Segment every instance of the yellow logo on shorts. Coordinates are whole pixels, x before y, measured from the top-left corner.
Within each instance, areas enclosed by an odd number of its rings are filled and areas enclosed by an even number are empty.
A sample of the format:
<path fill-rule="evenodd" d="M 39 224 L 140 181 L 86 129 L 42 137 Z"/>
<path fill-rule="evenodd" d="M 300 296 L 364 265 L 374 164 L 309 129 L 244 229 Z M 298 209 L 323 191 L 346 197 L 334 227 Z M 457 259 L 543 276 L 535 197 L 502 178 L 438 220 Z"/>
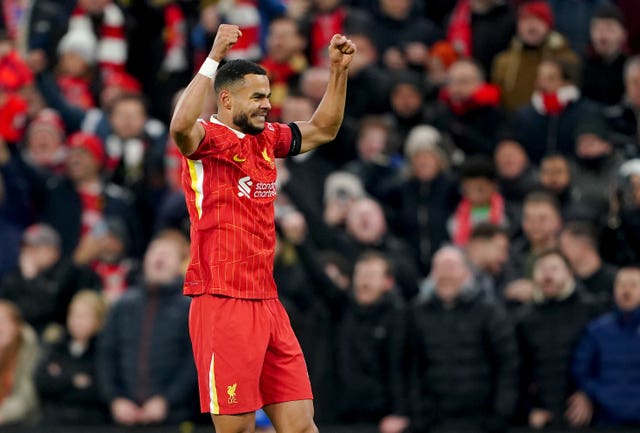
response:
<path fill-rule="evenodd" d="M 234 385 L 227 386 L 228 402 L 228 404 L 236 404 L 237 402 L 236 393 L 237 383 L 232 384 Z"/>

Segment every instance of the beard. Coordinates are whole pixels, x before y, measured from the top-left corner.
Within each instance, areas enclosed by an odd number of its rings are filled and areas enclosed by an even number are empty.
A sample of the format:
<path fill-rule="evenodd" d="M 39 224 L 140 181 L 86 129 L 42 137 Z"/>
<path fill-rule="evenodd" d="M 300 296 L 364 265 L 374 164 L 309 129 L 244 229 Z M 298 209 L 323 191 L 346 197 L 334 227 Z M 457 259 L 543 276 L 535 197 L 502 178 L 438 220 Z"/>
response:
<path fill-rule="evenodd" d="M 233 115 L 233 121 L 236 126 L 239 127 L 240 131 L 251 135 L 256 135 L 260 133 L 264 130 L 264 123 L 258 126 L 251 123 L 251 119 L 248 114 L 243 112 Z"/>

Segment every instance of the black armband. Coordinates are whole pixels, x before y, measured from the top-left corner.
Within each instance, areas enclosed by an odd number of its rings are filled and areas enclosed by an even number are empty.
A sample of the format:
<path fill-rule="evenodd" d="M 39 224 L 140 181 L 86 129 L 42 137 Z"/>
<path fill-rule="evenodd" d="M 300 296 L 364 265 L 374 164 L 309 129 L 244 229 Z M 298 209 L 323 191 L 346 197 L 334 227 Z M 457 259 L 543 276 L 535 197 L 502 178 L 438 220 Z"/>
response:
<path fill-rule="evenodd" d="M 297 124 L 292 122 L 287 125 L 290 127 L 292 136 L 290 148 L 287 156 L 294 156 L 299 154 L 301 150 L 302 140 L 301 132 Z"/>

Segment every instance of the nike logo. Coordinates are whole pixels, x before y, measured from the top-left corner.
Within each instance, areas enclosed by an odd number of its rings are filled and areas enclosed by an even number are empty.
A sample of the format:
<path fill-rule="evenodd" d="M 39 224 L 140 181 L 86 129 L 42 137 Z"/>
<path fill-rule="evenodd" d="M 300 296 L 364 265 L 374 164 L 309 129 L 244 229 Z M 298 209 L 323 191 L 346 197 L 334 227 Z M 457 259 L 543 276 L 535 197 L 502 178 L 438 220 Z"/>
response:
<path fill-rule="evenodd" d="M 241 163 L 246 161 L 246 157 L 244 158 L 240 157 L 238 154 L 234 154 L 232 159 L 236 162 Z"/>
<path fill-rule="evenodd" d="M 269 156 L 265 147 L 261 153 L 264 160 L 268 162 L 273 162 L 273 161 Z"/>

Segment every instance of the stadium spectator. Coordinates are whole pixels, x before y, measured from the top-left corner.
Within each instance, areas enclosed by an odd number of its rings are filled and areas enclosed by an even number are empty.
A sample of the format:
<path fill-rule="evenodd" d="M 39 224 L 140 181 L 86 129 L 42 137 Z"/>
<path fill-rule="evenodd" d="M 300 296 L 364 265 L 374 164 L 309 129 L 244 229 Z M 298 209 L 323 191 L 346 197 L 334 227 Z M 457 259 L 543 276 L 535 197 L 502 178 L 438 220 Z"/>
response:
<path fill-rule="evenodd" d="M 534 90 L 538 66 L 543 59 L 553 59 L 565 62 L 576 70 L 579 62 L 578 56 L 571 50 L 566 39 L 560 34 L 554 31 L 554 18 L 549 4 L 545 1 L 533 1 L 522 4 L 518 9 L 517 32 L 508 49 L 498 54 L 494 59 L 491 76 L 492 82 L 501 87 L 503 108 L 510 112 L 524 106 L 529 102 Z"/>
<path fill-rule="evenodd" d="M 140 287 L 130 288 L 111 308 L 98 343 L 98 386 L 102 397 L 109 405 L 114 422 L 121 425 L 176 423 L 194 417 L 197 379 L 191 352 L 188 329 L 188 315 L 190 300 L 181 294 L 181 280 L 184 269 L 184 260 L 188 253 L 188 247 L 185 239 L 179 236 L 160 233 L 150 244 L 144 256 L 143 277 Z"/>
<path fill-rule="evenodd" d="M 427 296 L 412 308 L 409 320 L 411 329 L 410 352 L 414 359 L 409 382 L 415 389 L 410 403 L 411 423 L 409 431 L 430 431 L 435 427 L 451 428 L 455 431 L 479 431 L 497 432 L 506 431 L 508 421 L 512 414 L 517 396 L 517 375 L 518 357 L 513 328 L 504 311 L 496 304 L 485 301 L 478 288 L 474 286 L 471 272 L 461 251 L 454 247 L 444 247 L 434 254 L 431 277 L 432 281 L 432 291 L 420 293 Z"/>
<path fill-rule="evenodd" d="M 624 65 L 628 57 L 626 53 L 627 32 L 625 28 L 624 19 L 619 9 L 611 5 L 605 5 L 596 10 L 591 19 L 590 26 L 590 45 L 585 54 L 582 71 L 582 92 L 585 97 L 607 106 L 618 104 L 624 95 Z"/>
<path fill-rule="evenodd" d="M 126 31 L 125 18 L 123 12 L 115 1 L 109 0 L 96 2 L 91 0 L 78 0 L 68 19 L 68 29 L 65 35 L 77 31 L 84 31 L 93 32 L 97 40 L 96 58 L 101 76 L 105 77 L 112 72 L 120 72 L 124 71 L 128 53 L 128 43 L 125 32 Z"/>
<path fill-rule="evenodd" d="M 39 353 L 39 347 L 37 337 L 31 327 L 23 321 L 20 311 L 15 304 L 5 299 L 0 299 L 0 377 L 1 381 L 0 392 L 0 426 L 7 427 L 13 425 L 30 425 L 38 418 L 39 404 L 33 376 Z"/>
<path fill-rule="evenodd" d="M 509 255 L 510 240 L 506 229 L 497 225 L 489 223 L 479 223 L 471 232 L 468 244 L 465 249 L 465 254 L 474 275 L 474 283 L 489 301 L 502 302 L 505 287 L 515 276 L 508 263 Z"/>
<path fill-rule="evenodd" d="M 378 115 L 389 111 L 389 93 L 393 78 L 385 69 L 379 66 L 379 53 L 374 45 L 371 28 L 365 31 L 353 32 L 347 35 L 358 47 L 358 54 L 353 60 L 349 70 L 348 86 L 345 113 L 349 118 L 358 120 L 370 114 Z"/>
<path fill-rule="evenodd" d="M 520 225 L 520 219 L 523 201 L 526 195 L 534 190 L 537 185 L 537 173 L 533 166 L 531 165 L 526 152 L 522 145 L 510 137 L 505 137 L 497 143 L 494 155 L 494 162 L 497 174 L 498 188 L 505 201 L 505 209 L 507 217 L 510 222 L 510 232 L 515 233 Z"/>
<path fill-rule="evenodd" d="M 489 222 L 496 225 L 507 226 L 506 213 L 504 199 L 497 190 L 496 173 L 492 160 L 480 155 L 465 160 L 460 169 L 460 187 L 462 197 L 448 223 L 448 230 L 453 243 L 459 246 L 465 246 L 474 227 L 483 222 Z"/>
<path fill-rule="evenodd" d="M 458 0 L 448 25 L 447 34 L 447 39 L 458 53 L 463 57 L 476 59 L 485 74 L 490 74 L 492 61 L 496 55 L 507 48 L 516 30 L 516 18 L 514 9 L 509 3 L 498 0 Z"/>
<path fill-rule="evenodd" d="M 606 307 L 611 303 L 613 296 L 613 291 L 616 269 L 602 260 L 599 251 L 598 234 L 593 224 L 582 221 L 570 221 L 565 225 L 560 234 L 559 241 L 559 247 L 566 258 L 577 281 L 596 301 Z"/>
<path fill-rule="evenodd" d="M 394 232 L 409 243 L 415 260 L 419 265 L 419 274 L 423 277 L 429 274 L 432 254 L 436 251 L 448 240 L 448 233 L 442 229 L 453 212 L 459 199 L 457 182 L 449 170 L 449 160 L 442 146 L 442 136 L 434 127 L 420 124 L 412 129 L 406 141 L 404 152 L 407 163 L 407 170 L 390 188 L 383 202 L 390 215 L 390 221 Z"/>
<path fill-rule="evenodd" d="M 545 155 L 552 153 L 561 153 L 568 156 L 575 156 L 575 139 L 576 129 L 579 124 L 586 121 L 595 121 L 600 119 L 600 109 L 598 105 L 582 97 L 566 64 L 555 60 L 547 60 L 540 61 L 537 67 L 535 90 L 528 105 L 520 109 L 515 115 L 515 125 L 513 129 L 528 153 L 531 161 L 537 165 Z"/>
<path fill-rule="evenodd" d="M 601 7 L 609 6 L 612 2 L 605 0 L 577 0 L 570 4 L 560 0 L 548 0 L 553 11 L 557 31 L 566 37 L 572 49 L 577 53 L 584 53 L 587 49 L 589 42 L 591 18 L 596 15 Z"/>
<path fill-rule="evenodd" d="M 529 281 L 533 274 L 533 262 L 537 254 L 557 246 L 557 237 L 562 226 L 562 219 L 557 200 L 550 194 L 536 191 L 531 193 L 526 197 L 523 205 L 521 223 L 523 235 L 512 242 L 510 257 L 511 262 L 518 277 L 525 278 L 522 280 L 518 280 L 508 286 L 505 291 L 505 298 L 516 303 L 527 303 L 532 299 L 533 287 Z"/>
<path fill-rule="evenodd" d="M 500 101 L 500 90 L 494 85 L 485 82 L 484 75 L 479 65 L 471 60 L 466 59 L 457 61 L 450 66 L 447 75 L 446 85 L 440 90 L 440 102 L 434 106 L 430 123 L 442 131 L 448 133 L 456 147 L 464 152 L 465 156 L 481 155 L 492 156 L 497 139 L 497 135 L 503 121 L 502 111 L 499 107 Z"/>
<path fill-rule="evenodd" d="M 69 153 L 66 162 L 65 176 L 56 178 L 38 186 L 43 192 L 44 199 L 38 210 L 40 219 L 50 224 L 59 232 L 62 242 L 62 251 L 66 254 L 71 254 L 83 237 L 88 235 L 94 230 L 99 230 L 102 217 L 111 215 L 121 217 L 127 224 L 128 234 L 135 249 L 138 245 L 137 237 L 139 233 L 136 228 L 138 223 L 127 192 L 113 184 L 105 183 L 100 176 L 106 156 L 101 141 L 93 135 L 77 132 L 68 138 Z"/>
<path fill-rule="evenodd" d="M 570 370 L 572 353 L 586 325 L 595 315 L 597 311 L 584 295 L 572 275 L 568 261 L 559 250 L 551 249 L 542 252 L 536 256 L 533 266 L 533 279 L 535 286 L 532 303 L 523 314 L 517 328 L 521 351 L 522 399 L 528 426 L 538 429 L 550 425 L 567 425 L 577 427 L 583 426 L 568 415 L 577 410 L 579 397 L 571 380 Z"/>
<path fill-rule="evenodd" d="M 301 73 L 309 66 L 304 53 L 307 46 L 307 41 L 297 21 L 286 16 L 274 19 L 269 25 L 269 30 L 266 42 L 266 53 L 260 62 L 261 66 L 266 69 L 271 85 L 271 109 L 268 115 L 270 121 L 280 120 L 282 104 L 291 89 L 297 87 L 297 82 Z"/>
<path fill-rule="evenodd" d="M 585 118 L 576 126 L 575 153 L 574 184 L 582 209 L 577 209 L 573 212 L 579 212 L 586 208 L 585 216 L 589 216 L 595 221 L 604 221 L 608 212 L 611 192 L 615 183 L 616 174 L 624 161 L 623 157 L 612 141 L 613 135 L 601 118 L 591 119 Z"/>
<path fill-rule="evenodd" d="M 640 422 L 640 402 L 636 397 L 640 391 L 640 385 L 637 380 L 640 370 L 640 334 L 636 331 L 640 325 L 640 267 L 626 267 L 619 270 L 616 277 L 614 290 L 615 304 L 614 311 L 604 315 L 590 323 L 576 350 L 573 366 L 573 371 L 580 393 L 581 407 L 572 414 L 575 420 L 586 425 L 592 420 L 596 426 L 615 426 L 630 425 L 637 426 Z"/>
<path fill-rule="evenodd" d="M 401 143 L 405 143 L 408 135 L 412 128 L 419 125 L 429 123 L 428 111 L 426 110 L 425 85 L 421 76 L 411 71 L 403 71 L 394 74 L 394 78 L 390 90 L 390 111 L 388 114 L 393 123 L 393 127 L 396 132 Z"/>
<path fill-rule="evenodd" d="M 386 69 L 393 70 L 409 69 L 414 68 L 422 69 L 430 46 L 441 38 L 441 32 L 432 22 L 425 17 L 412 13 L 413 0 L 379 0 L 378 5 L 374 8 L 373 19 L 373 28 L 375 28 L 375 42 L 382 63 Z"/>
<path fill-rule="evenodd" d="M 88 266 L 96 273 L 100 280 L 101 293 L 109 304 L 115 302 L 126 290 L 132 283 L 139 270 L 139 262 L 129 255 L 130 243 L 125 222 L 116 217 L 107 217 L 93 233 L 82 240 L 74 255 L 75 263 L 84 266 Z"/>
<path fill-rule="evenodd" d="M 107 424 L 108 414 L 106 406 L 101 400 L 98 393 L 96 375 L 96 337 L 102 326 L 106 310 L 106 302 L 96 291 L 82 290 L 75 294 L 69 306 L 65 331 L 54 341 L 50 341 L 43 349 L 43 353 L 35 372 L 35 381 L 42 408 L 42 417 L 40 421 L 42 425 L 79 425 Z"/>
<path fill-rule="evenodd" d="M 67 155 L 66 136 L 63 122 L 58 113 L 54 109 L 46 108 L 37 113 L 36 117 L 29 123 L 26 134 L 21 153 L 22 159 L 36 171 L 37 175 L 46 177 L 63 174 Z"/>
<path fill-rule="evenodd" d="M 639 118 L 637 113 L 640 106 L 640 56 L 633 56 L 626 61 L 624 68 L 624 79 L 625 91 L 623 99 L 616 105 L 606 108 L 604 113 L 610 127 L 616 134 L 615 139 L 617 144 L 622 147 L 625 157 L 633 158 L 639 155 L 640 143 L 638 123 Z"/>
<path fill-rule="evenodd" d="M 398 170 L 398 156 L 394 151 L 394 138 L 389 121 L 383 117 L 377 116 L 363 117 L 360 123 L 356 145 L 357 153 L 357 158 L 346 164 L 344 170 L 355 174 L 362 182 L 367 192 L 374 197 L 381 198 L 385 189 L 397 174 Z"/>
<path fill-rule="evenodd" d="M 55 66 L 56 82 L 61 91 L 62 95 L 69 104 L 84 110 L 89 110 L 97 105 L 94 95 L 95 85 L 94 66 L 96 62 L 97 44 L 97 39 L 90 29 L 78 28 L 65 34 L 58 44 L 58 60 Z"/>
<path fill-rule="evenodd" d="M 540 187 L 546 192 L 553 195 L 557 200 L 563 217 L 569 217 L 579 203 L 580 197 L 577 190 L 576 182 L 573 180 L 574 174 L 571 163 L 567 156 L 560 154 L 555 153 L 544 156 L 540 162 L 539 179 Z"/>
<path fill-rule="evenodd" d="M 390 260 L 379 252 L 366 251 L 355 260 L 352 288 L 346 290 L 339 286 L 320 269 L 312 247 L 305 241 L 300 227 L 296 227 L 290 220 L 282 223 L 288 239 L 297 244 L 304 265 L 312 279 L 312 285 L 317 295 L 329 309 L 336 336 L 335 349 L 337 353 L 336 361 L 337 389 L 342 390 L 334 395 L 337 400 L 338 419 L 344 423 L 376 423 L 385 416 L 402 408 L 406 396 L 402 394 L 405 384 L 403 376 L 404 365 L 404 313 L 402 300 L 395 284 L 394 271 Z"/>
<path fill-rule="evenodd" d="M 92 288 L 97 289 L 99 283 L 95 275 L 87 269 L 74 266 L 69 259 L 62 254 L 60 236 L 52 227 L 44 224 L 35 224 L 24 230 L 18 261 L 18 265 L 6 274 L 0 283 L 0 298 L 10 300 L 20 309 L 23 319 L 33 327 L 40 336 L 51 323 L 63 324 L 66 318 L 68 305 L 74 294 L 81 288 Z"/>

